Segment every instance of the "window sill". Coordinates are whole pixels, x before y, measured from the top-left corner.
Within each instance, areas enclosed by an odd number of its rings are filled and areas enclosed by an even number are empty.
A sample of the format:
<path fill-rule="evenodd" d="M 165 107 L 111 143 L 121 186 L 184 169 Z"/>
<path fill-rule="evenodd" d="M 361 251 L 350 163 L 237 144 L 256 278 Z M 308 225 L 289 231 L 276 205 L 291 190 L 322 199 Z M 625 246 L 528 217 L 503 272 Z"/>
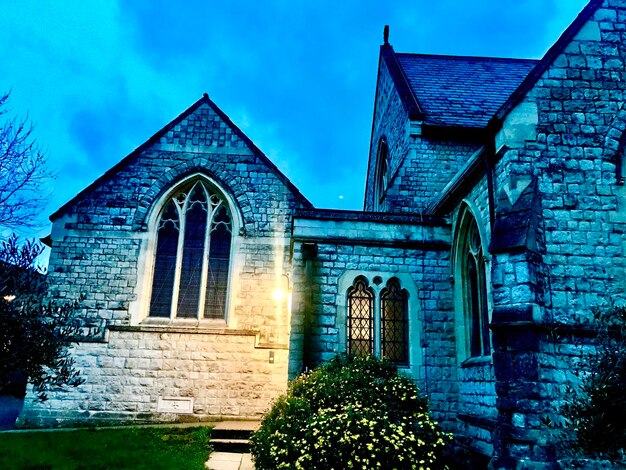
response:
<path fill-rule="evenodd" d="M 491 355 L 487 356 L 481 356 L 471 357 L 467 359 L 460 364 L 460 367 L 465 368 L 482 366 L 489 365 L 493 363 Z"/>
<path fill-rule="evenodd" d="M 169 333 L 186 333 L 209 334 L 228 335 L 251 336 L 257 336 L 259 331 L 228 328 L 226 321 L 220 320 L 173 319 L 165 318 L 145 318 L 139 325 L 127 326 L 112 326 L 108 329 L 115 331 L 142 332 Z"/>

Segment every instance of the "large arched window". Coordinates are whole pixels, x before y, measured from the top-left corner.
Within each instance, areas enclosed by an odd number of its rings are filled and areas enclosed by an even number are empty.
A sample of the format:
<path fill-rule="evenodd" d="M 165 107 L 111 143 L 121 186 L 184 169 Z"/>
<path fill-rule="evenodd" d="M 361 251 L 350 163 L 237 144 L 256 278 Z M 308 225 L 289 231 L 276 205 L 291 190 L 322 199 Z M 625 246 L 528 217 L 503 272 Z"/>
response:
<path fill-rule="evenodd" d="M 457 234 L 455 279 L 457 298 L 457 308 L 462 310 L 462 315 L 456 319 L 461 322 L 457 329 L 457 340 L 463 343 L 464 356 L 475 357 L 486 356 L 491 353 L 486 276 L 486 259 L 479 229 L 476 220 L 468 209 L 464 208 L 460 214 Z"/>
<path fill-rule="evenodd" d="M 391 361 L 399 365 L 409 365 L 409 359 L 408 292 L 401 288 L 400 282 L 395 276 L 388 280 L 385 287 L 381 290 L 375 290 L 368 286 L 368 280 L 363 276 L 357 276 L 347 293 L 347 353 L 357 355 L 374 355 Z M 374 283 L 383 281 L 379 278 Z"/>
<path fill-rule="evenodd" d="M 225 318 L 232 239 L 232 217 L 227 203 L 223 196 L 199 179 L 182 187 L 171 196 L 165 204 L 158 218 L 156 238 L 156 247 L 149 313 L 149 317 L 205 319 L 221 319 Z"/>

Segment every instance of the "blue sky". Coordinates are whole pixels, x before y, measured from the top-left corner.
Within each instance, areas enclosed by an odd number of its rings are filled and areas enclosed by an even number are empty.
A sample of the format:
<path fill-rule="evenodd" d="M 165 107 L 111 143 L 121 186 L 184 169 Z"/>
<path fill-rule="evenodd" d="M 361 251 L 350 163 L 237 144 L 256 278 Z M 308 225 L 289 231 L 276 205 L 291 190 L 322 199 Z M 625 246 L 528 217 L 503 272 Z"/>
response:
<path fill-rule="evenodd" d="M 50 168 L 58 174 L 52 185 L 54 193 L 41 218 L 40 236 L 49 232 L 49 215 L 207 92 L 214 102 L 253 140 L 317 207 L 358 209 L 362 206 L 379 48 L 384 24 L 390 24 L 390 42 L 397 52 L 510 57 L 540 58 L 588 1 L 584 0 L 462 0 L 326 1 L 180 2 L 151 0 L 117 1 L 60 0 L 56 2 L 23 0 L 4 3 L 0 19 L 0 91 L 11 91 L 10 112 L 21 117 L 28 115 L 35 126 L 34 134 L 48 153 Z"/>

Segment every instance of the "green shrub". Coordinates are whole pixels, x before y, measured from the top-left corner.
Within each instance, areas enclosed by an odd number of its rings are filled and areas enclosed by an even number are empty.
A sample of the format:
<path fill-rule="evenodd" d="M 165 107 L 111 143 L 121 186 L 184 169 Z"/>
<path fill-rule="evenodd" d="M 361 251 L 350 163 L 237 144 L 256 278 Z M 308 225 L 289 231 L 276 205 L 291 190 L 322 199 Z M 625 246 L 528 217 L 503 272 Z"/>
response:
<path fill-rule="evenodd" d="M 390 469 L 441 468 L 440 454 L 450 439 L 429 416 L 427 400 L 420 396 L 418 388 L 411 379 L 400 374 L 392 364 L 369 357 L 351 357 L 341 356 L 298 378 L 290 386 L 287 394 L 279 398 L 265 417 L 260 428 L 251 438 L 252 452 L 257 470 L 271 470 L 283 468 L 305 469 L 382 468 Z"/>
<path fill-rule="evenodd" d="M 613 460 L 624 459 L 626 446 L 626 400 L 624 395 L 626 388 L 626 307 L 613 307 L 606 310 L 599 310 L 594 313 L 595 326 L 597 330 L 597 347 L 594 353 L 587 355 L 588 372 L 585 373 L 578 393 L 574 393 L 564 407 L 564 415 L 572 425 L 575 434 L 573 444 L 575 450 L 585 455 Z"/>
<path fill-rule="evenodd" d="M 12 236 L 6 241 L 0 242 L 0 395 L 11 395 L 22 398 L 26 390 L 26 381 L 31 383 L 40 400 L 46 400 L 46 391 L 65 386 L 79 386 L 83 381 L 76 369 L 70 351 L 72 339 L 80 330 L 80 326 L 75 316 L 76 302 L 58 302 L 46 299 L 47 283 L 43 271 L 37 264 L 37 259 L 44 249 L 40 244 L 33 242 L 19 243 L 17 236 Z"/>

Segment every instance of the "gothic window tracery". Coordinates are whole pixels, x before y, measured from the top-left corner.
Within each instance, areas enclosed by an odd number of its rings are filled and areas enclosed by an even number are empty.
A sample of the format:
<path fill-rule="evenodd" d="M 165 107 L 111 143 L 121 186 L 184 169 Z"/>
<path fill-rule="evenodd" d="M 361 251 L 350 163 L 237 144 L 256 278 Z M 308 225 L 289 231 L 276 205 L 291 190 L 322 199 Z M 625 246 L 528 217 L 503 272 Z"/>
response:
<path fill-rule="evenodd" d="M 489 329 L 488 299 L 486 276 L 486 266 L 487 260 L 485 256 L 480 234 L 476 220 L 468 210 L 462 210 L 457 241 L 457 263 L 456 280 L 460 285 L 462 316 L 464 338 L 458 338 L 460 342 L 464 339 L 466 355 L 470 357 L 487 356 L 491 354 L 491 347 Z"/>
<path fill-rule="evenodd" d="M 195 181 L 176 192 L 166 203 L 158 220 L 156 239 L 156 248 L 149 313 L 149 317 L 205 319 L 221 319 L 225 317 L 232 239 L 232 219 L 228 205 L 223 196 L 202 181 Z"/>

